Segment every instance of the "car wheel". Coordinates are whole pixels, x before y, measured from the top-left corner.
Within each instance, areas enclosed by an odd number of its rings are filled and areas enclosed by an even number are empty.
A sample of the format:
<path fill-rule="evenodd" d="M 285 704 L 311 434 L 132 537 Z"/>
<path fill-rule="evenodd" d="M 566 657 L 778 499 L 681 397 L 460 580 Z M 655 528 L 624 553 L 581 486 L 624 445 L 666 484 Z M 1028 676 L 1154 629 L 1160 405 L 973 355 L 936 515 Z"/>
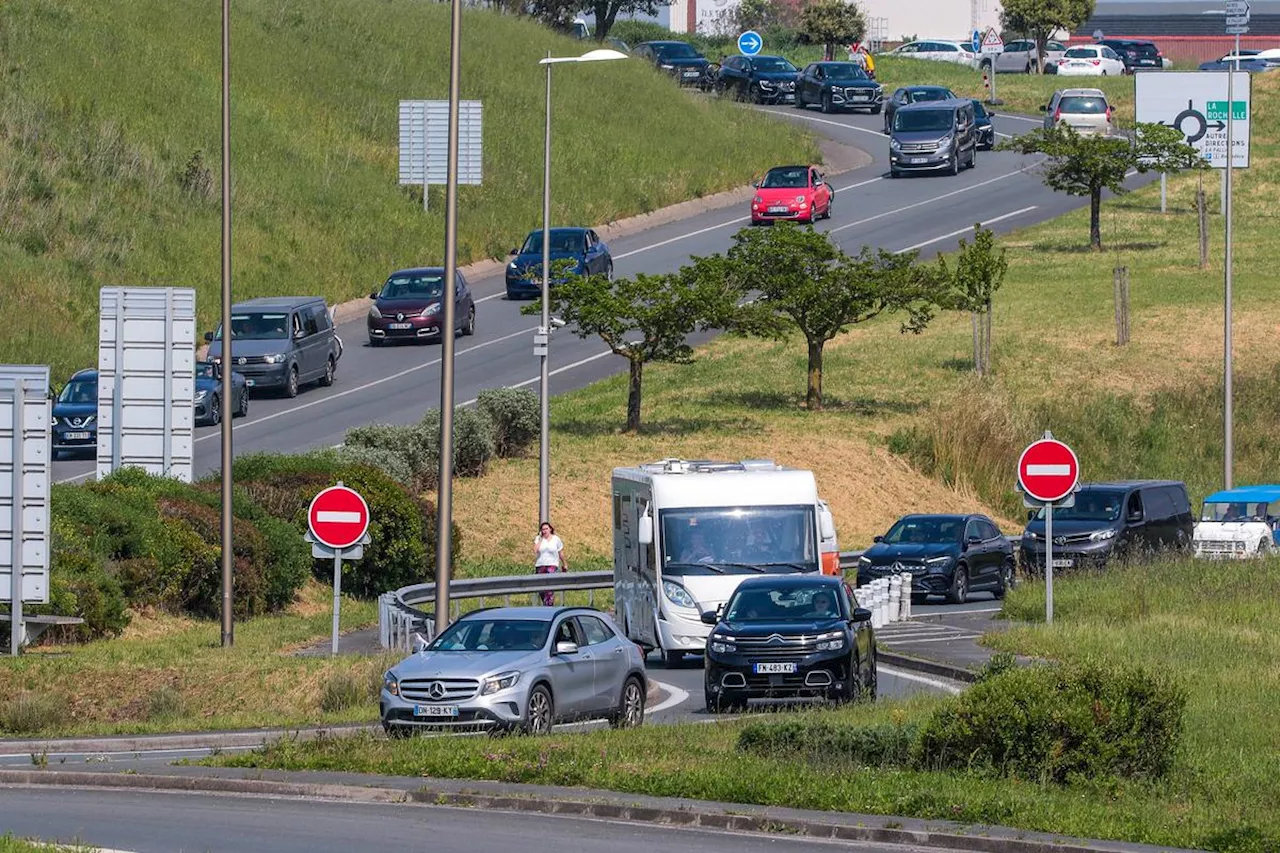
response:
<path fill-rule="evenodd" d="M 713 694 L 705 691 L 705 708 L 708 714 L 732 713 L 743 711 L 746 707 L 746 698 L 739 694 L 725 691 L 719 694 Z"/>
<path fill-rule="evenodd" d="M 475 309 L 473 304 L 469 309 L 467 319 L 462 328 L 462 332 L 463 336 L 472 336 L 475 332 Z"/>
<path fill-rule="evenodd" d="M 681 667 L 684 657 L 684 653 L 680 651 L 664 651 L 663 655 L 665 666 L 669 669 L 675 669 Z"/>
<path fill-rule="evenodd" d="M 877 105 L 870 109 L 870 115 L 876 115 L 881 114 L 882 110 L 882 106 Z"/>
<path fill-rule="evenodd" d="M 832 113 L 833 109 L 832 99 L 830 93 L 824 93 L 821 98 L 821 112 L 825 114 Z"/>
<path fill-rule="evenodd" d="M 297 367 L 295 365 L 290 367 L 286 383 L 285 394 L 290 398 L 296 398 L 299 391 L 299 379 Z"/>
<path fill-rule="evenodd" d="M 801 96 L 798 90 L 793 103 L 794 108 L 802 111 L 806 109 L 806 105 Z"/>
<path fill-rule="evenodd" d="M 240 404 L 238 408 L 238 415 L 243 418 L 248 416 L 249 410 L 249 393 L 246 387 L 241 393 Z"/>
<path fill-rule="evenodd" d="M 530 692 L 523 729 L 525 734 L 536 736 L 550 734 L 554 721 L 554 706 L 550 692 L 542 685 L 537 685 Z"/>
<path fill-rule="evenodd" d="M 613 728 L 634 728 L 643 724 L 646 698 L 645 691 L 638 678 L 630 676 L 624 684 L 621 695 L 619 708 L 610 723 Z"/>
<path fill-rule="evenodd" d="M 371 348 L 377 348 L 382 346 L 385 342 L 384 340 L 376 338 L 371 337 L 368 339 L 368 343 Z"/>
<path fill-rule="evenodd" d="M 219 397 L 215 395 L 210 399 L 209 420 L 209 424 L 216 425 L 221 422 L 221 414 Z"/>
<path fill-rule="evenodd" d="M 951 604 L 963 604 L 967 602 L 968 588 L 967 567 L 963 564 L 958 564 L 954 571 L 952 584 L 948 594 L 948 599 Z"/>
<path fill-rule="evenodd" d="M 334 376 L 336 367 L 333 358 L 331 357 L 327 360 L 325 372 L 319 382 L 320 386 L 327 387 L 332 386 L 334 382 Z"/>
<path fill-rule="evenodd" d="M 607 280 L 612 282 L 614 279 L 614 267 L 611 260 L 609 261 L 606 267 L 605 273 Z"/>
<path fill-rule="evenodd" d="M 928 594 L 924 593 L 913 593 L 911 596 L 911 603 L 914 605 L 918 605 L 925 604 L 928 599 Z"/>
<path fill-rule="evenodd" d="M 878 694 L 878 674 L 877 655 L 876 648 L 873 641 L 869 662 L 869 670 L 864 679 L 862 689 L 862 694 L 861 698 L 866 701 L 874 702 L 877 698 Z"/>
<path fill-rule="evenodd" d="M 1029 74 L 1033 71 L 1033 67 L 1032 63 L 1028 62 L 1024 69 L 1024 74 Z"/>
<path fill-rule="evenodd" d="M 891 169 L 889 174 L 891 178 L 896 179 L 901 176 L 901 171 L 897 169 Z"/>
<path fill-rule="evenodd" d="M 817 219 L 817 209 L 816 202 L 811 202 L 807 223 L 811 224 L 815 223 Z"/>
<path fill-rule="evenodd" d="M 828 200 L 823 216 L 823 219 L 830 219 L 832 214 L 832 210 L 834 203 L 834 195 L 831 195 Z"/>
<path fill-rule="evenodd" d="M 958 175 L 960 171 L 960 155 L 959 151 L 956 151 L 951 159 L 950 172 L 952 176 Z"/>
<path fill-rule="evenodd" d="M 998 586 L 994 594 L 997 599 L 1003 599 L 1008 591 L 1014 587 L 1016 581 L 1015 568 L 1012 561 L 1006 561 L 1002 567 Z"/>

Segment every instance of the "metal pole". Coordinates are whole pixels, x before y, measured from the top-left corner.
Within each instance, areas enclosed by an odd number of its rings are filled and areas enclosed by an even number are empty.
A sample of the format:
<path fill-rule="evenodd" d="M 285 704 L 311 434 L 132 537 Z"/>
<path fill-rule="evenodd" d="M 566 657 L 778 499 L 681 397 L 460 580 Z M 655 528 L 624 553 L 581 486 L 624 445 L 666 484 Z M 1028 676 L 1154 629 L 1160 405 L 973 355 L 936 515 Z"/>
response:
<path fill-rule="evenodd" d="M 10 613 L 11 635 L 11 656 L 18 657 L 25 637 L 25 627 L 23 613 L 23 543 L 24 521 L 23 515 L 25 450 L 25 382 L 20 376 L 14 383 L 12 418 L 13 435 L 11 533 L 11 594 Z"/>
<path fill-rule="evenodd" d="M 545 336 L 546 344 L 540 359 L 540 434 L 539 457 L 539 523 L 550 520 L 549 471 L 550 446 L 549 439 L 549 372 L 550 316 L 549 300 L 550 290 L 549 276 L 550 258 L 551 182 L 551 92 L 552 66 L 549 62 L 546 66 L 546 76 L 544 146 L 544 169 L 541 304 L 541 315 L 540 332 Z"/>
<path fill-rule="evenodd" d="M 437 518 L 436 591 L 436 622 L 439 630 L 449 623 L 449 586 L 451 570 L 452 485 L 454 461 L 453 437 L 456 300 L 453 296 L 457 286 L 457 200 L 459 145 L 460 50 L 462 0 L 452 0 L 449 93 L 449 120 L 446 189 L 445 276 L 448 296 L 443 299 L 440 416 L 440 461 Z"/>
<path fill-rule="evenodd" d="M 1162 214 L 1167 213 L 1167 173 L 1161 172 L 1160 177 L 1160 208 Z"/>
<path fill-rule="evenodd" d="M 343 550 L 335 548 L 334 553 L 333 608 L 331 646 L 331 656 L 337 656 L 339 647 L 340 611 L 341 576 Z"/>
<path fill-rule="evenodd" d="M 221 343 L 222 364 L 221 393 L 224 408 L 229 406 L 232 399 L 232 340 L 230 324 L 232 306 L 231 285 L 231 234 L 230 97 L 230 0 L 222 0 L 222 180 Z M 234 549 L 233 538 L 232 419 L 228 407 L 220 424 L 221 452 L 221 646 L 230 648 L 234 641 L 233 608 L 233 579 Z"/>
<path fill-rule="evenodd" d="M 422 188 L 423 192 L 423 209 L 425 213 L 428 209 L 429 177 L 427 163 L 427 153 L 424 143 L 423 170 Z M 428 109 L 425 104 L 423 107 L 423 140 L 427 139 L 429 131 Z"/>
<path fill-rule="evenodd" d="M 1224 314 L 1224 489 L 1233 488 L 1233 369 L 1232 316 L 1232 268 L 1233 264 L 1232 239 L 1232 189 L 1234 154 L 1233 141 L 1234 86 L 1235 71 L 1228 71 L 1227 151 L 1225 175 L 1225 185 Z"/>
<path fill-rule="evenodd" d="M 1053 540 L 1052 524 L 1053 518 L 1053 503 L 1045 504 L 1046 519 L 1045 532 L 1045 567 L 1046 589 L 1046 624 L 1052 624 L 1053 620 L 1053 562 L 1052 558 Z"/>

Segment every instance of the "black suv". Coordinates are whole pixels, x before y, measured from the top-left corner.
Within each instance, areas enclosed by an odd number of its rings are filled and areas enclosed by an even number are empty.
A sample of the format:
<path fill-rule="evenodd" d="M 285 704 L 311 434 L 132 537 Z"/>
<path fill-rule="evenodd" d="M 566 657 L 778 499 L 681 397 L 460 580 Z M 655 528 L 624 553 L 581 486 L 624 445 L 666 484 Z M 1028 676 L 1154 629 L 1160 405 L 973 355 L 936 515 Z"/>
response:
<path fill-rule="evenodd" d="M 877 687 L 876 647 L 869 610 L 856 607 L 850 590 L 840 578 L 816 574 L 752 577 L 740 583 L 721 611 L 703 612 L 701 621 L 714 626 L 706 645 L 704 693 L 708 713 L 745 708 L 749 698 L 814 697 L 843 701 L 875 698 Z"/>
<path fill-rule="evenodd" d="M 945 595 L 951 603 L 964 603 L 971 591 L 990 591 L 999 599 L 1015 583 L 1015 563 L 1013 546 L 990 519 L 983 515 L 917 515 L 905 516 L 897 521 L 884 536 L 876 536 L 874 545 L 859 558 L 856 581 L 861 586 L 883 576 L 910 572 L 913 576 L 911 594 L 913 602 L 922 603 L 930 595 Z"/>
<path fill-rule="evenodd" d="M 1162 70 L 1164 66 L 1162 54 L 1155 43 L 1149 40 L 1109 38 L 1100 40 L 1097 44 L 1109 47 L 1118 55 L 1124 64 L 1126 72 L 1131 74 L 1139 70 Z"/>
<path fill-rule="evenodd" d="M 851 62 L 816 62 L 806 67 L 797 82 L 795 104 L 798 110 L 814 104 L 820 105 L 823 114 L 840 110 L 864 109 L 873 114 L 878 114 L 882 111 L 883 97 L 881 86 L 870 78 L 859 64 Z"/>
<path fill-rule="evenodd" d="M 1126 559 L 1162 551 L 1187 551 L 1192 545 L 1195 523 L 1185 485 L 1181 482 L 1152 480 L 1085 484 L 1075 493 L 1073 507 L 1055 507 L 1053 515 L 1054 570 L 1068 570 L 1086 567 L 1101 568 L 1111 559 Z M 1042 574 L 1045 560 L 1045 523 L 1043 511 L 1030 511 L 1020 547 L 1021 564 L 1029 570 Z"/>
<path fill-rule="evenodd" d="M 648 60 L 658 69 L 671 75 L 682 85 L 696 85 L 705 73 L 709 63 L 693 46 L 683 40 L 645 42 L 636 46 L 632 52 L 634 56 Z"/>
<path fill-rule="evenodd" d="M 921 85 L 904 87 L 897 89 L 890 98 L 885 100 L 883 106 L 885 118 L 884 123 L 884 132 L 886 136 L 890 134 L 893 124 L 893 116 L 898 107 L 920 102 L 951 100 L 957 97 L 950 89 L 941 86 Z"/>
<path fill-rule="evenodd" d="M 733 95 L 736 99 L 768 104 L 793 102 L 799 71 L 790 61 L 780 56 L 758 55 L 754 56 L 732 56 L 724 59 L 717 74 L 716 88 L 719 93 Z"/>

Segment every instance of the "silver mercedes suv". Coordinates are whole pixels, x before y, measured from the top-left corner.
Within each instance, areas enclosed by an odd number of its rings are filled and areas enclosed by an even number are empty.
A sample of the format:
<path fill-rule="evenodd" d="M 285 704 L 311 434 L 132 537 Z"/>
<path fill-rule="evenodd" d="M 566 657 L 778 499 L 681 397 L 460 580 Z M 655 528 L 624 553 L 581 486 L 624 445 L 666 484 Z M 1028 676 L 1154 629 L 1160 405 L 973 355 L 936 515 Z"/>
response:
<path fill-rule="evenodd" d="M 606 614 L 590 608 L 538 607 L 508 607 L 477 610 L 456 620 L 425 647 L 385 672 L 380 701 L 382 724 L 389 735 L 400 736 L 421 728 L 467 728 L 545 734 L 558 722 L 588 719 L 606 719 L 617 728 L 640 726 L 644 719 L 647 685 L 643 657 Z"/>

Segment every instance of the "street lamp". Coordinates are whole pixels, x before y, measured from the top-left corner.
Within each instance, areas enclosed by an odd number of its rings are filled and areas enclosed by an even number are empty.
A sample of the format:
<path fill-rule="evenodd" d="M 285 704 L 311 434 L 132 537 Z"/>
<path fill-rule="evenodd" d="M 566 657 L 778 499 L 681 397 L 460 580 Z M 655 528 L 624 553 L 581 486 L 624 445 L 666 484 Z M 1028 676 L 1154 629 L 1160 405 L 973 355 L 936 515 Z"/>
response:
<path fill-rule="evenodd" d="M 223 0 L 221 11 L 222 35 L 222 55 L 221 94 L 222 98 L 221 203 L 222 208 L 221 261 L 221 312 L 222 350 L 221 400 L 232 401 L 232 336 L 230 332 L 231 296 L 231 260 L 230 71 L 230 0 Z M 221 645 L 229 648 L 233 643 L 233 573 L 234 559 L 233 546 L 232 433 L 231 416 L 222 417 L 220 428 L 221 459 L 220 486 L 221 514 L 220 524 L 221 612 Z"/>
<path fill-rule="evenodd" d="M 550 519 L 549 495 L 549 362 L 550 318 L 549 300 L 550 282 L 551 158 L 551 94 L 552 66 L 556 64 L 620 60 L 628 58 L 626 54 L 610 49 L 595 49 L 579 56 L 567 57 L 552 57 L 550 53 L 538 63 L 546 67 L 546 89 L 542 250 L 541 303 L 541 321 L 536 340 L 540 356 L 540 443 L 539 466 L 539 523 Z"/>

